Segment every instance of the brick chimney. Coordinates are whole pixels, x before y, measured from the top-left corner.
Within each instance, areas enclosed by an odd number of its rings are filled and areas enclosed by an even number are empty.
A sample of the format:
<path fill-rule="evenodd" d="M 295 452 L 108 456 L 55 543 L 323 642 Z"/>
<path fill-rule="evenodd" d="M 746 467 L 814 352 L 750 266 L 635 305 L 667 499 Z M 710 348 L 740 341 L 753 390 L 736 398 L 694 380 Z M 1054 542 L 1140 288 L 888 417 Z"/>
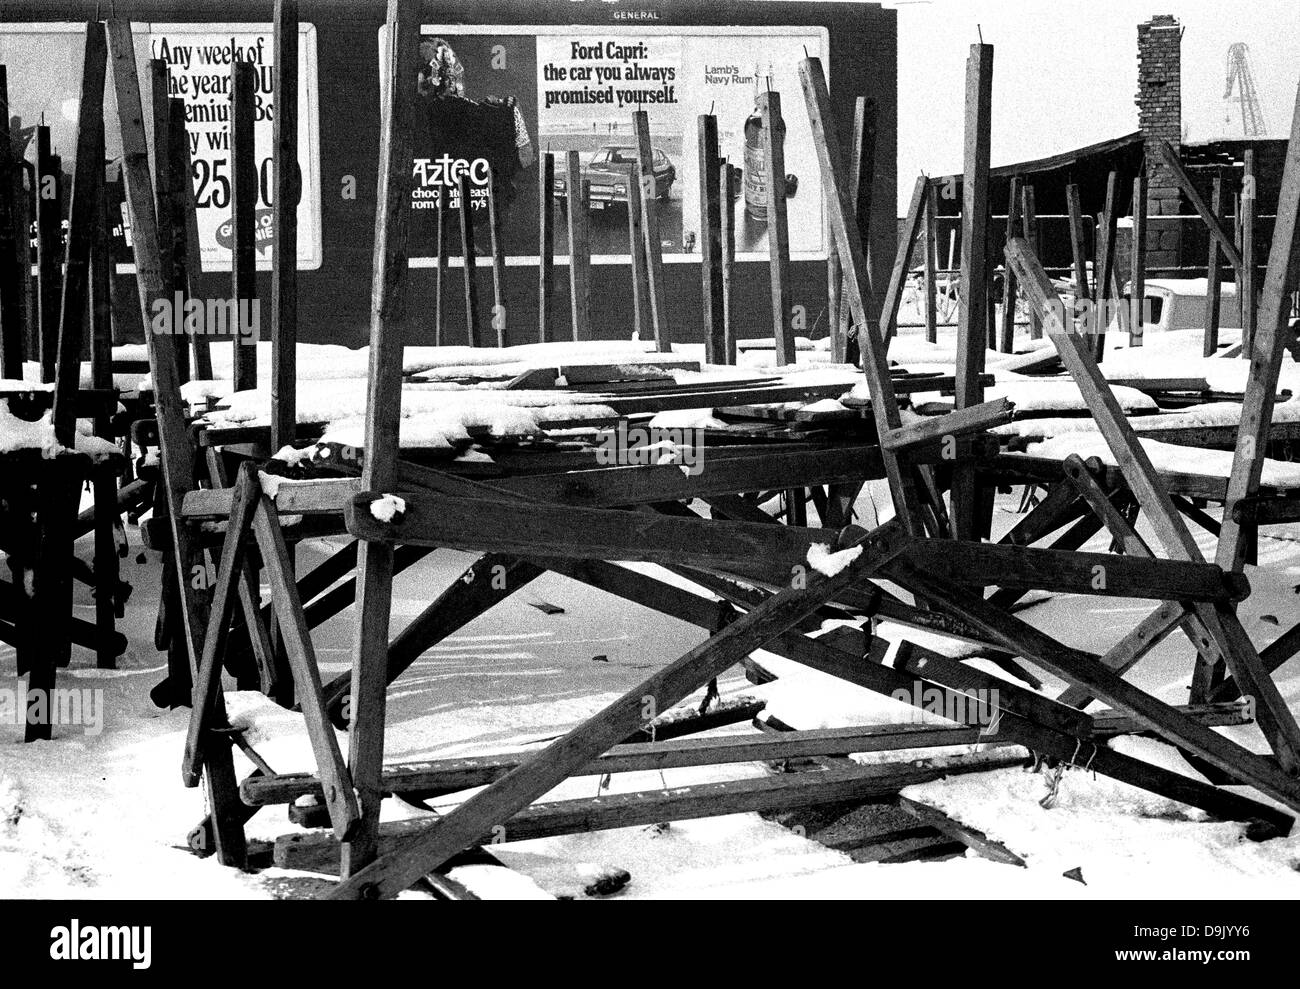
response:
<path fill-rule="evenodd" d="M 1158 141 L 1167 140 L 1177 151 L 1181 147 L 1181 26 L 1173 15 L 1156 15 L 1148 22 L 1138 25 L 1138 90 L 1135 101 L 1138 107 L 1139 126 L 1145 138 L 1148 179 L 1148 210 L 1147 263 L 1149 267 L 1176 267 L 1180 261 L 1180 228 L 1178 222 L 1161 222 L 1157 217 L 1178 215 L 1181 211 L 1181 192 L 1156 148 Z"/>

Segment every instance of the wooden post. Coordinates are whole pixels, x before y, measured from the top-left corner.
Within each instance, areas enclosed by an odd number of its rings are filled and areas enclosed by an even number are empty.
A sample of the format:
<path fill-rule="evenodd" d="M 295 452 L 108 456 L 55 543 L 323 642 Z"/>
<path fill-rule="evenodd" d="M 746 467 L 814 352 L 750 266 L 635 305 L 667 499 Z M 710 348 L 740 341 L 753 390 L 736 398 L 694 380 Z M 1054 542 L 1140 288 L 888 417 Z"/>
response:
<path fill-rule="evenodd" d="M 895 332 L 898 313 L 908 276 L 909 266 L 914 246 L 924 219 L 924 212 L 930 181 L 925 175 L 919 175 L 915 183 L 907 215 L 904 223 L 881 310 L 878 333 L 880 339 L 887 344 Z M 863 330 L 859 328 L 859 345 Z M 981 334 L 983 329 L 981 314 Z"/>
<path fill-rule="evenodd" d="M 1218 340 L 1221 306 L 1220 246 L 1217 239 L 1210 237 L 1208 253 L 1205 327 L 1203 345 L 1203 356 L 1208 357 L 1213 356 L 1218 347 Z M 1214 216 L 1218 217 L 1222 215 L 1223 188 L 1222 175 L 1216 172 L 1213 179 L 1210 208 Z"/>
<path fill-rule="evenodd" d="M 645 244 L 646 272 L 648 280 L 648 298 L 656 348 L 660 352 L 671 352 L 672 334 L 668 317 L 667 298 L 662 259 L 662 246 L 654 170 L 654 150 L 652 145 L 647 111 L 638 110 L 633 112 L 633 127 L 636 138 L 637 164 L 640 186 L 642 233 Z"/>
<path fill-rule="evenodd" d="M 489 229 L 493 279 L 493 308 L 491 324 L 496 332 L 496 345 L 501 348 L 507 347 L 507 332 L 505 294 L 506 251 L 503 218 L 498 198 L 501 193 L 495 171 L 490 171 L 489 175 L 488 192 Z"/>
<path fill-rule="evenodd" d="M 54 382 L 62 278 L 61 269 L 63 258 L 61 223 L 62 179 L 60 159 L 50 153 L 50 128 L 41 124 L 37 129 L 36 173 L 37 280 L 39 343 L 37 358 L 40 363 L 41 381 Z"/>
<path fill-rule="evenodd" d="M 198 212 L 194 192 L 191 149 L 186 130 L 184 100 L 177 98 L 172 100 L 172 113 L 178 119 L 174 130 L 180 137 L 177 148 L 179 172 L 178 182 L 179 200 L 182 206 L 185 252 L 184 260 L 189 298 L 204 299 L 203 284 L 202 252 L 198 227 Z M 199 333 L 191 338 L 194 362 L 193 373 L 199 380 L 213 380 L 209 334 L 213 328 L 204 324 Z M 232 174 L 235 167 L 232 160 Z"/>
<path fill-rule="evenodd" d="M 1108 176 L 1104 213 L 1100 216 L 1096 248 L 1097 255 L 1094 273 L 1094 300 L 1096 304 L 1093 329 L 1092 352 L 1094 358 L 1099 364 L 1104 360 L 1108 311 L 1107 304 L 1112 299 L 1112 276 L 1115 266 L 1115 254 L 1118 213 L 1118 173 L 1113 169 Z"/>
<path fill-rule="evenodd" d="M 298 159 L 298 0 L 275 0 L 273 19 L 274 74 L 273 83 L 273 174 L 274 186 L 272 234 L 271 413 L 271 447 L 276 450 L 294 443 L 296 436 L 297 252 L 297 207 L 302 192 Z"/>
<path fill-rule="evenodd" d="M 762 116 L 767 170 L 766 182 L 768 198 L 767 209 L 768 244 L 775 353 L 775 365 L 780 366 L 795 364 L 797 359 L 795 337 L 791 321 L 789 238 L 785 183 L 784 142 L 785 130 L 779 93 L 769 90 L 759 94 L 758 106 Z"/>
<path fill-rule="evenodd" d="M 590 245 L 587 183 L 582 179 L 580 153 L 571 149 L 566 156 L 567 225 L 569 260 L 569 283 L 573 340 L 591 340 L 591 285 Z"/>
<path fill-rule="evenodd" d="M 1133 182 L 1132 213 L 1133 217 L 1131 255 L 1131 293 L 1129 347 L 1143 346 L 1145 310 L 1145 286 L 1147 211 L 1147 177 L 1144 162 Z"/>
<path fill-rule="evenodd" d="M 727 364 L 723 305 L 722 266 L 722 236 L 723 210 L 730 204 L 722 202 L 721 165 L 716 115 L 702 113 L 697 119 L 698 160 L 700 209 L 699 236 L 706 364 Z M 833 292 L 839 284 L 832 280 Z"/>
<path fill-rule="evenodd" d="M 877 133 L 877 104 L 873 98 L 858 97 L 855 103 L 854 123 L 848 163 L 849 193 L 854 210 L 859 235 L 865 254 L 866 268 L 862 273 L 868 300 L 875 295 L 872 274 L 870 238 Z M 840 294 L 840 318 L 841 334 L 845 340 L 845 363 L 860 364 L 861 346 L 858 337 L 849 333 L 850 321 L 848 307 L 843 304 L 844 285 L 841 281 Z M 884 335 L 886 342 L 890 337 L 897 314 L 896 305 L 892 312 L 889 332 Z"/>
<path fill-rule="evenodd" d="M 414 125 L 420 27 L 420 0 L 388 0 L 383 105 L 373 273 L 370 350 L 363 483 L 373 491 L 393 488 L 397 475 L 402 363 L 408 270 L 408 234 L 412 177 L 412 131 Z M 387 661 L 393 568 L 393 544 L 386 542 L 360 541 L 358 551 L 356 631 L 351 691 L 351 725 L 349 733 L 349 765 L 359 799 L 361 818 L 342 851 L 341 876 L 349 876 L 368 865 L 376 857 L 386 714 Z"/>
<path fill-rule="evenodd" d="M 1255 150 L 1249 148 L 1244 151 L 1243 183 L 1239 199 L 1240 205 L 1240 225 L 1242 264 L 1239 272 L 1238 301 L 1240 307 L 1243 348 L 1241 357 L 1249 359 L 1253 356 L 1256 318 L 1254 243 L 1256 208 Z"/>
<path fill-rule="evenodd" d="M 924 273 L 925 313 L 925 336 L 928 343 L 937 343 L 937 282 L 936 275 L 938 246 L 937 231 L 937 193 L 933 182 L 927 182 Z"/>
<path fill-rule="evenodd" d="M 9 107 L 6 68 L 0 64 L 0 377 L 13 380 L 23 380 L 24 334 L 22 297 L 24 281 L 27 277 L 26 233 L 18 228 L 15 195 L 15 176 L 17 172 L 12 149 L 9 122 Z"/>
<path fill-rule="evenodd" d="M 437 256 L 437 263 L 435 269 L 434 304 L 434 346 L 441 346 L 445 345 L 444 320 L 444 296 L 447 261 L 447 248 L 448 242 L 446 217 L 448 212 L 450 186 L 444 184 L 437 187 L 436 228 L 435 232 Z"/>
<path fill-rule="evenodd" d="M 985 326 L 988 292 L 987 235 L 993 52 L 993 45 L 976 44 L 971 46 L 967 63 L 961 271 L 955 401 L 955 408 L 961 409 L 981 403 L 984 389 L 979 382 L 984 366 Z M 959 539 L 978 539 L 977 516 L 978 493 L 976 473 L 972 465 L 957 465 L 953 470 L 951 517 L 955 537 Z"/>
<path fill-rule="evenodd" d="M 539 166 L 539 232 L 540 236 L 539 255 L 539 300 L 538 305 L 540 342 L 546 342 L 550 334 L 551 311 L 554 288 L 554 187 L 555 165 L 554 155 L 550 151 L 543 153 Z"/>
<path fill-rule="evenodd" d="M 1091 297 L 1086 260 L 1086 249 L 1085 230 L 1081 208 L 1079 186 L 1071 181 L 1066 188 L 1071 243 L 1074 271 L 1075 299 L 1087 299 Z"/>
<path fill-rule="evenodd" d="M 1041 253 L 1041 235 L 1036 210 L 1034 187 L 1030 184 L 1025 184 L 1021 190 L 1021 218 L 1024 237 L 1034 248 L 1036 254 Z M 1042 325 L 1041 314 L 1029 308 L 1029 334 L 1031 339 L 1042 339 Z"/>
<path fill-rule="evenodd" d="M 1016 309 L 1017 286 L 1014 272 L 1008 264 L 1004 269 L 1003 304 L 998 350 L 1003 353 L 1012 353 L 1014 349 L 1015 319 Z M 1019 176 L 1012 176 L 1009 183 L 1008 208 L 1004 245 L 1014 236 L 1020 219 L 1021 183 Z M 1027 206 L 1029 200 L 1026 196 L 1025 201 Z"/>
<path fill-rule="evenodd" d="M 118 481 L 114 467 L 99 467 L 93 475 L 94 521 L 94 557 L 96 627 L 99 633 L 96 648 L 97 668 L 116 669 L 116 651 L 109 642 L 118 612 L 119 557 L 117 551 L 116 532 L 119 524 Z M 112 365 L 112 261 L 109 239 L 108 207 L 102 186 L 92 226 L 90 251 L 91 265 L 90 279 L 92 335 L 90 352 L 91 386 L 97 389 L 111 389 L 113 384 Z M 113 440 L 112 415 L 100 415 L 94 421 L 94 434 L 101 439 Z M 102 115 L 97 135 L 98 145 L 92 154 L 92 160 L 102 161 L 104 157 L 104 132 Z"/>
<path fill-rule="evenodd" d="M 734 270 L 736 242 L 735 237 L 735 218 L 736 168 L 723 158 L 720 165 L 721 231 L 721 278 L 723 311 L 723 336 L 724 342 L 722 363 L 732 365 L 736 364 L 736 340 L 732 309 L 732 283 Z"/>
<path fill-rule="evenodd" d="M 188 578 L 194 567 L 206 567 L 202 552 L 180 515 L 180 505 L 194 481 L 194 457 L 181 400 L 172 335 L 151 332 L 150 317 L 154 302 L 165 297 L 156 226 L 154 192 L 152 187 L 134 46 L 129 19 L 117 18 L 107 21 L 108 46 L 123 152 L 123 177 L 132 233 L 132 244 L 144 331 L 150 352 L 150 366 L 154 381 L 165 500 L 173 507 L 169 517 L 173 548 L 173 572 L 178 575 L 181 622 L 178 631 L 184 636 L 191 674 L 198 669 L 201 645 L 206 626 L 208 602 L 196 592 Z M 223 864 L 243 867 L 247 856 L 229 739 L 213 742 L 206 778 L 218 856 Z M 223 702 L 214 707 L 215 716 L 225 719 Z M 171 684 L 173 691 L 190 686 Z"/>
<path fill-rule="evenodd" d="M 230 130 L 232 173 L 231 213 L 233 230 L 232 269 L 232 296 L 236 302 L 241 320 L 246 306 L 250 320 L 256 293 L 256 210 L 258 198 L 257 163 L 254 150 L 254 119 L 255 115 L 254 64 L 240 60 L 232 65 L 232 97 Z M 233 341 L 232 384 L 236 392 L 257 388 L 258 378 L 256 338 L 251 342 L 238 335 Z"/>
<path fill-rule="evenodd" d="M 472 347 L 480 346 L 478 303 L 476 269 L 476 251 L 474 239 L 472 187 L 467 171 L 460 176 L 459 191 L 460 208 L 459 213 L 461 238 L 463 282 L 468 345 Z"/>
<path fill-rule="evenodd" d="M 187 218 L 190 212 L 185 191 L 189 182 L 189 172 L 185 162 L 187 158 L 184 101 L 180 98 L 169 97 L 167 103 L 168 124 L 166 128 L 165 167 L 168 173 L 169 218 L 173 228 L 171 234 L 172 290 L 189 299 L 190 253 Z M 180 331 L 180 345 L 176 348 L 182 381 L 188 381 L 192 374 L 190 355 L 192 339 L 180 312 L 174 318 L 176 329 Z"/>
<path fill-rule="evenodd" d="M 65 273 L 63 280 L 53 407 L 53 424 L 57 443 L 70 449 L 75 446 L 76 409 L 89 294 L 90 253 L 93 230 L 101 213 L 104 171 L 102 158 L 104 90 L 107 55 L 102 22 L 87 23 L 81 87 L 79 92 L 75 171 L 71 194 Z"/>

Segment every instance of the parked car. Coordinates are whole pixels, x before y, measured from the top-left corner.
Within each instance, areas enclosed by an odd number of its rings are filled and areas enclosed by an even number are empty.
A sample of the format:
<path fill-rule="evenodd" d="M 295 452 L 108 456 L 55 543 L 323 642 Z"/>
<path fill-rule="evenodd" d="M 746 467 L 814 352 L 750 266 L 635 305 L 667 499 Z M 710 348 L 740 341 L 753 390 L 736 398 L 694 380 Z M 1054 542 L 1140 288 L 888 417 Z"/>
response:
<path fill-rule="evenodd" d="M 602 210 L 614 203 L 627 204 L 628 182 L 632 181 L 637 169 L 637 148 L 630 146 L 608 145 L 599 149 L 582 168 L 581 178 L 589 183 L 589 209 Z M 654 195 L 661 200 L 667 200 L 676 177 L 676 167 L 662 150 L 655 148 L 653 154 Z M 553 187 L 556 198 L 567 202 L 567 183 L 564 175 L 556 175 Z"/>

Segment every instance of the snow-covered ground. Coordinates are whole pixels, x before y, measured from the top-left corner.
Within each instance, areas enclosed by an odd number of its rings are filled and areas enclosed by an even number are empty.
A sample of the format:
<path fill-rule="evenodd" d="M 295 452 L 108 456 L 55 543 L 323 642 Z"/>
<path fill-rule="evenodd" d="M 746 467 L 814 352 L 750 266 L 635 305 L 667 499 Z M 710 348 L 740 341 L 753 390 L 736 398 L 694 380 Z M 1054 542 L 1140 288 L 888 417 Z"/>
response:
<path fill-rule="evenodd" d="M 500 845 L 492 851 L 518 875 L 478 866 L 456 870 L 455 877 L 484 896 L 579 896 L 592 875 L 617 867 L 631 872 L 632 882 L 615 898 L 1100 897 L 1293 897 L 1300 893 L 1300 835 L 1259 844 L 1244 840 L 1242 825 L 1206 822 L 1199 812 L 1071 768 L 1050 808 L 1043 808 L 1044 776 L 1024 770 L 1000 770 L 925 784 L 906 791 L 1000 841 L 1027 861 L 1025 870 L 966 857 L 938 863 L 862 864 L 751 814 Z M 179 769 L 188 712 L 162 712 L 152 707 L 147 691 L 163 674 L 163 658 L 152 646 L 159 567 L 133 530 L 123 576 L 135 586 L 122 627 L 132 643 L 116 672 L 96 672 L 92 655 L 78 648 L 59 685 L 103 692 L 103 732 L 91 734 L 73 725 L 56 728 L 54 741 L 24 745 L 21 724 L 0 723 L 0 897 L 86 897 L 267 898 L 306 888 L 295 875 L 275 870 L 243 875 L 187 852 L 186 835 L 204 814 L 202 789 L 183 789 Z M 392 762 L 540 747 L 703 639 L 701 630 L 549 574 L 424 655 L 392 688 L 386 756 Z M 782 679 L 756 688 L 734 671 L 722 683 L 723 697 L 744 693 L 765 697 L 771 711 L 803 728 L 910 719 L 909 708 L 767 657 Z M 1296 621 L 1300 587 L 1300 526 L 1271 528 L 1260 544 L 1260 567 L 1248 569 L 1254 594 L 1240 608 L 1246 628 L 1261 648 Z M 1026 610 L 1023 617 L 1068 643 L 1099 651 L 1116 641 L 1155 605 L 1149 602 L 1061 595 Z M 313 769 L 300 719 L 249 693 L 229 695 L 230 713 L 277 772 Z M 472 558 L 464 553 L 438 551 L 396 579 L 394 633 L 412 619 Z M 1184 702 L 1193 662 L 1188 644 L 1172 635 L 1133 670 L 1133 679 L 1172 702 Z M 624 791 L 762 775 L 762 766 L 748 764 L 615 775 L 610 789 Z M 349 611 L 316 630 L 314 639 L 326 680 L 348 668 L 353 632 Z M 1192 773 L 1173 751 L 1155 741 L 1127 739 L 1116 745 L 1181 772 Z M 267 808 L 248 825 L 250 837 L 269 838 L 295 831 L 280 808 Z M 1300 708 L 1300 665 L 1293 661 L 1278 672 L 1279 686 L 1294 708 Z M 889 498 L 882 483 L 863 492 L 858 513 L 868 525 Z M 547 799 L 594 796 L 600 781 L 589 776 L 568 781 Z M 0 692 L 17 690 L 13 649 L 0 645 Z M 1014 523 L 1018 493 L 998 499 L 995 536 Z M 303 567 L 320 558 L 333 544 L 319 539 L 298 548 Z M 1254 726 L 1219 730 L 1259 750 L 1264 744 Z M 93 619 L 93 601 L 78 585 L 77 611 Z M 387 814 L 406 818 L 421 813 L 388 800 Z M 1203 548 L 1212 553 L 1211 537 L 1196 530 Z M 1079 868 L 1086 886 L 1062 875 Z M 237 753 L 240 774 L 252 767 Z M 1102 537 L 1084 548 L 1107 549 Z"/>

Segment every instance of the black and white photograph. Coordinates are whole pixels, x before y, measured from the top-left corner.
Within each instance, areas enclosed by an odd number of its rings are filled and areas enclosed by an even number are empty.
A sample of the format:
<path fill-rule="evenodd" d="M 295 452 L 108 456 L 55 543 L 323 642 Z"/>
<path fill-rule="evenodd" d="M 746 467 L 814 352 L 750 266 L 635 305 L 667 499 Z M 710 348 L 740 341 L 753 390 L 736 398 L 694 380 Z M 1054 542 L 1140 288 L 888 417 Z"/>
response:
<path fill-rule="evenodd" d="M 34 964 L 103 963 L 104 971 L 192 976 L 199 952 L 249 973 L 310 971 L 313 954 L 376 959 L 381 942 L 493 966 L 511 934 L 426 928 L 416 908 L 355 907 L 332 923 L 295 900 L 860 902 L 881 951 L 964 952 L 1083 972 L 1283 961 L 1291 935 L 1267 901 L 1300 901 L 1300 5 L 1285 0 L 0 0 L 0 931 Z M 579 943 L 552 943 L 528 974 L 610 957 L 637 935 L 587 925 Z M 750 958 L 786 920 L 773 912 L 720 936 L 714 969 Z"/>

